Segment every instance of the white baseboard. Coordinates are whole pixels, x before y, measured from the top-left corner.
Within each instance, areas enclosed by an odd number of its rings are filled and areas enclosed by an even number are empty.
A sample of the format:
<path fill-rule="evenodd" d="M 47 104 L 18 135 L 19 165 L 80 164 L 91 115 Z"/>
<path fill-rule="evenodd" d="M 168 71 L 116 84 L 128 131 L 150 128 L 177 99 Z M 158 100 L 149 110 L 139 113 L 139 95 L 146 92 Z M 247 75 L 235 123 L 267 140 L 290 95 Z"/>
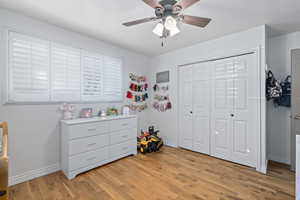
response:
<path fill-rule="evenodd" d="M 178 145 L 172 144 L 174 143 L 170 143 L 166 141 L 165 141 L 165 145 L 168 146 L 176 148 L 178 148 Z"/>
<path fill-rule="evenodd" d="M 266 160 L 264 164 L 263 162 L 262 165 L 259 171 L 260 172 L 264 174 L 267 174 L 268 166 L 268 162 L 270 161 Z"/>
<path fill-rule="evenodd" d="M 285 164 L 290 165 L 290 160 L 287 158 L 282 157 L 270 154 L 268 156 L 268 160 L 271 160 L 276 162 L 283 163 Z"/>
<path fill-rule="evenodd" d="M 46 166 L 44 167 L 39 169 L 28 171 L 24 173 L 17 175 L 9 177 L 9 186 L 15 185 L 20 183 L 28 181 L 36 178 L 50 174 L 60 170 L 60 163 L 57 163 L 52 165 Z"/>

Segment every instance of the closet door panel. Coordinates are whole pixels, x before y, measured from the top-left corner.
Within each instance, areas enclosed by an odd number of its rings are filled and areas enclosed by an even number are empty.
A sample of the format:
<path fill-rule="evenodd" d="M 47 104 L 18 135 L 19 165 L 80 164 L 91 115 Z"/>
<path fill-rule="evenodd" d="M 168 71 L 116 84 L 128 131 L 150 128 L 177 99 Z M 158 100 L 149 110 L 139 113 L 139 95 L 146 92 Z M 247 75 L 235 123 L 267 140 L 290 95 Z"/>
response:
<path fill-rule="evenodd" d="M 226 160 L 230 160 L 231 154 L 231 143 L 232 121 L 231 116 L 233 105 L 233 95 L 234 93 L 233 88 L 234 84 L 233 77 L 233 66 L 232 59 L 225 59 L 212 62 L 212 96 L 211 100 L 212 104 L 211 109 L 211 155 Z"/>
<path fill-rule="evenodd" d="M 188 67 L 183 67 L 179 69 L 180 76 L 179 74 L 180 82 L 180 103 L 179 101 L 180 109 L 180 121 L 179 125 L 180 133 L 180 147 L 181 147 L 192 150 L 193 148 L 193 117 L 192 112 L 193 108 L 192 101 L 193 93 L 192 76 L 193 78 L 192 66 L 186 66 Z"/>
<path fill-rule="evenodd" d="M 243 154 L 247 153 L 247 145 L 248 141 L 247 134 L 247 128 L 248 124 L 246 120 L 234 120 L 233 123 L 233 146 L 234 152 L 242 153 Z"/>
<path fill-rule="evenodd" d="M 249 55 L 247 55 L 234 58 L 235 67 L 234 76 L 234 97 L 233 112 L 234 116 L 232 118 L 233 122 L 232 143 L 232 156 L 231 160 L 235 162 L 249 166 L 255 167 L 257 160 L 257 151 L 259 143 L 258 137 L 259 131 L 258 127 L 259 119 L 258 111 L 259 101 L 259 91 L 258 66 L 256 61 L 256 57 L 253 53 Z"/>
<path fill-rule="evenodd" d="M 200 63 L 202 64 L 194 65 L 193 70 L 193 150 L 201 153 L 210 154 L 210 87 L 211 89 L 210 80 L 210 67 L 209 63 Z"/>

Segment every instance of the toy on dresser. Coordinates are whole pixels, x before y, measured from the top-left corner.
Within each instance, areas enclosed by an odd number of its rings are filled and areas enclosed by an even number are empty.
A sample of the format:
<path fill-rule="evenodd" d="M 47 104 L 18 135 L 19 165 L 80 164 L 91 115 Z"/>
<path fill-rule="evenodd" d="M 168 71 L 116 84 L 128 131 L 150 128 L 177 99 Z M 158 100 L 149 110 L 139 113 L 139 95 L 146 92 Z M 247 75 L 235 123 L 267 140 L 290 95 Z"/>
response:
<path fill-rule="evenodd" d="M 60 106 L 60 109 L 63 113 L 63 119 L 66 120 L 70 119 L 74 119 L 74 116 L 75 106 L 71 104 L 64 103 L 64 104 Z"/>

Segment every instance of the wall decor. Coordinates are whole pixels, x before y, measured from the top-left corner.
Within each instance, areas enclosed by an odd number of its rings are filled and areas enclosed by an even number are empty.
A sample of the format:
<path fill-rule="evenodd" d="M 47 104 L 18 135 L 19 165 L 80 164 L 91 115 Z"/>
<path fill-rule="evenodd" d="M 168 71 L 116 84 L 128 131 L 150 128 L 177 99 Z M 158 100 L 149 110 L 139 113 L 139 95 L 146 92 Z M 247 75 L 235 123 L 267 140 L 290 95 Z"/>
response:
<path fill-rule="evenodd" d="M 153 97 L 153 102 L 152 107 L 156 110 L 160 112 L 165 112 L 168 110 L 172 109 L 172 104 L 169 97 L 169 85 L 165 84 L 155 84 L 153 87 L 154 94 Z"/>
<path fill-rule="evenodd" d="M 126 98 L 131 101 L 130 102 L 128 106 L 129 106 L 130 110 L 140 112 L 144 110 L 148 107 L 146 102 L 149 97 L 148 94 L 148 87 L 147 78 L 144 76 L 139 76 L 132 73 L 129 74 L 130 81 L 129 85 L 129 89 L 126 94 Z"/>
<path fill-rule="evenodd" d="M 157 84 L 161 83 L 165 83 L 169 82 L 169 71 L 163 71 L 165 72 L 160 72 L 156 73 L 156 82 Z"/>

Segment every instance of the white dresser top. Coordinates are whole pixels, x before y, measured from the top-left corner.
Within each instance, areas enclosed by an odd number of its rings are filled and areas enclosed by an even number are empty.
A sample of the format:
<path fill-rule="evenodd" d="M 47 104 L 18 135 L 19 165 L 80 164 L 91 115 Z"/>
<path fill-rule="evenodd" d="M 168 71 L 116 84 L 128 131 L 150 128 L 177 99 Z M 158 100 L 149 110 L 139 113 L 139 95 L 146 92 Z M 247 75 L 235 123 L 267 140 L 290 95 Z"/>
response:
<path fill-rule="evenodd" d="M 120 115 L 116 116 L 112 116 L 102 117 L 84 118 L 81 118 L 69 120 L 61 120 L 62 123 L 69 125 L 79 124 L 84 123 L 96 122 L 101 121 L 105 121 L 121 119 L 134 118 L 136 118 L 136 115 Z"/>

